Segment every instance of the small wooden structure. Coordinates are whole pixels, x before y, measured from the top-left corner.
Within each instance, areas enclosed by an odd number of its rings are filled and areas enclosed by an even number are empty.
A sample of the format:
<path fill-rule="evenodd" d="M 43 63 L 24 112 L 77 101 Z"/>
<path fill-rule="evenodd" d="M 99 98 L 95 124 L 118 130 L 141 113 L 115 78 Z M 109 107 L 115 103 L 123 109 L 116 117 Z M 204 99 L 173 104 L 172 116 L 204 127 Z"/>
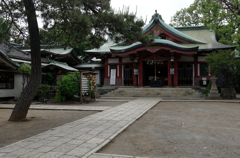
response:
<path fill-rule="evenodd" d="M 89 71 L 87 71 L 79 70 L 80 76 L 80 101 L 82 105 L 83 101 L 83 97 L 82 99 L 83 94 L 87 92 L 89 89 L 90 93 L 90 98 L 91 96 L 91 91 L 94 91 L 96 94 L 96 75 L 97 73 Z M 96 95 L 95 93 L 94 99 L 95 101 Z M 87 78 L 87 82 L 86 80 Z"/>

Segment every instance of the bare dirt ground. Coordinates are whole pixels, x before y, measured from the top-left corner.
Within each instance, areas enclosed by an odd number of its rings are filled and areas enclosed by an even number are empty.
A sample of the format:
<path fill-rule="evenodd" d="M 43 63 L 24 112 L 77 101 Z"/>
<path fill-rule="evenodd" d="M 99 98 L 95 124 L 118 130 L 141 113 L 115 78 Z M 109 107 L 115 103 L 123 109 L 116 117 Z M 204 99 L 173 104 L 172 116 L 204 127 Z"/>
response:
<path fill-rule="evenodd" d="M 7 109 L 0 109 L 0 147 L 2 147 L 21 140 L 43 132 L 55 127 L 57 127 L 65 124 L 85 117 L 96 113 L 98 112 L 93 111 L 68 111 L 48 110 L 29 110 L 29 112 L 27 116 L 27 120 L 20 122 L 11 122 L 7 121 L 12 111 L 13 110 Z"/>
<path fill-rule="evenodd" d="M 205 158 L 209 157 L 220 158 L 240 158 L 240 104 L 238 103 L 199 102 L 161 102 L 153 108 L 149 110 L 146 114 L 135 122 L 100 151 L 100 153 L 126 155 L 143 156 L 155 158 Z"/>

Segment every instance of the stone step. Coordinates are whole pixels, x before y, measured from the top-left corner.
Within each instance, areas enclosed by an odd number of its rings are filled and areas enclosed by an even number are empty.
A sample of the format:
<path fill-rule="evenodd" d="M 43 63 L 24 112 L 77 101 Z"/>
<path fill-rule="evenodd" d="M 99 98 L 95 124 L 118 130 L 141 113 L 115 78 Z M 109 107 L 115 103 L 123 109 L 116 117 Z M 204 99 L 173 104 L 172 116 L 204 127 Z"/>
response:
<path fill-rule="evenodd" d="M 201 93 L 190 88 L 119 88 L 103 95 L 100 96 L 105 97 L 157 97 L 161 98 L 178 99 L 205 99 L 205 96 Z"/>

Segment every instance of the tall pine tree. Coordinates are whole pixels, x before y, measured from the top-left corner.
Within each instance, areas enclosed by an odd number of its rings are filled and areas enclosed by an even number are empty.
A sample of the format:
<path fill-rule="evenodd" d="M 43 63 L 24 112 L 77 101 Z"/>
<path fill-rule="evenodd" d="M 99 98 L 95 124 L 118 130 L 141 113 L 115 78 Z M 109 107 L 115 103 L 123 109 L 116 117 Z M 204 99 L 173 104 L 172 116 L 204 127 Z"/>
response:
<path fill-rule="evenodd" d="M 57 41 L 62 41 L 63 46 L 77 47 L 78 43 L 83 43 L 87 36 L 88 39 L 94 47 L 100 47 L 101 43 L 105 41 L 105 37 L 108 36 L 116 42 L 123 41 L 123 40 L 130 41 L 136 40 L 140 41 L 144 44 L 150 43 L 152 39 L 146 35 L 142 35 L 142 30 L 141 28 L 144 24 L 143 20 L 136 18 L 135 14 L 131 14 L 126 10 L 115 12 L 110 6 L 110 0 L 36 0 L 0 0 L 0 16 L 7 22 L 9 27 L 13 26 L 20 26 L 18 29 L 19 33 L 24 40 L 30 39 L 31 57 L 31 63 L 32 67 L 31 72 L 31 79 L 23 91 L 8 121 L 17 121 L 26 118 L 31 103 L 40 85 L 42 72 L 41 65 L 40 40 L 37 17 L 40 16 L 43 21 L 44 26 L 44 30 L 53 32 L 50 42 L 57 38 Z M 0 37 L 5 37 L 2 33 Z"/>

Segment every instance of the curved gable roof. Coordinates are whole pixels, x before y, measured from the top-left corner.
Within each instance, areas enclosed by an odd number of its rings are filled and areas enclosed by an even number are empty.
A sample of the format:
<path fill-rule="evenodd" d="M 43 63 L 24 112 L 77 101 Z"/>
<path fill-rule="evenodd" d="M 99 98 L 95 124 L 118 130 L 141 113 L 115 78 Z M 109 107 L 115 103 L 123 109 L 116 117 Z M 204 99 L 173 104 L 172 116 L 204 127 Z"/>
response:
<path fill-rule="evenodd" d="M 150 30 L 157 24 L 164 30 L 173 35 L 181 39 L 190 43 L 199 44 L 203 44 L 205 43 L 201 41 L 193 38 L 181 32 L 165 23 L 162 19 L 161 15 L 156 12 L 152 17 L 152 18 L 149 24 L 146 25 L 143 29 L 143 34 Z"/>

